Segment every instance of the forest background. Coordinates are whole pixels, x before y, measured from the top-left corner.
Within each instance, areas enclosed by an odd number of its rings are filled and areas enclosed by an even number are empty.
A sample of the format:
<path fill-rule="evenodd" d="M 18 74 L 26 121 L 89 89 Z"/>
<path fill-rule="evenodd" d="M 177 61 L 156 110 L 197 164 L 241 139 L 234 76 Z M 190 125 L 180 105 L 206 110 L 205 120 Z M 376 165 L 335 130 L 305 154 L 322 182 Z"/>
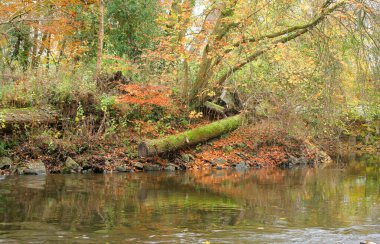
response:
<path fill-rule="evenodd" d="M 246 124 L 263 123 L 273 128 L 280 128 L 293 136 L 314 141 L 323 145 L 352 136 L 365 144 L 378 144 L 380 131 L 380 3 L 376 0 L 215 0 L 211 1 L 185 0 L 87 0 L 6 0 L 0 2 L 0 107 L 3 113 L 15 108 L 52 108 L 64 116 L 60 128 L 42 127 L 28 129 L 29 133 L 4 137 L 0 144 L 0 154 L 6 155 L 23 143 L 35 143 L 44 137 L 44 151 L 56 152 L 58 147 L 80 151 L 86 145 L 116 142 L 127 147 L 144 137 L 155 138 L 180 131 L 203 123 L 207 113 L 202 110 L 205 101 L 211 101 L 230 108 L 233 113 L 246 113 L 249 120 Z M 235 98 L 231 104 L 225 102 L 226 93 Z M 6 128 L 6 120 L 0 116 L 1 127 Z M 129 153 L 134 157 L 132 148 Z"/>

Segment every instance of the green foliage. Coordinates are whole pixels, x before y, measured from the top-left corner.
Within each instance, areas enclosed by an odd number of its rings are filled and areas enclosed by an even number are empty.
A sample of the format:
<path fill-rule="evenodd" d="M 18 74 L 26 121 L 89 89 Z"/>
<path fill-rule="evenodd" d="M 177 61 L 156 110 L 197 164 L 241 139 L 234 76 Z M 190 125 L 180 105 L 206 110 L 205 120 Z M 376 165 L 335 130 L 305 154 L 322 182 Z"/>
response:
<path fill-rule="evenodd" d="M 5 141 L 1 140 L 0 141 L 0 156 L 5 156 L 7 151 L 6 149 L 6 145 Z"/>
<path fill-rule="evenodd" d="M 102 96 L 102 97 L 100 101 L 100 110 L 104 112 L 105 113 L 109 112 L 115 104 L 115 97 L 113 96 L 109 96 L 106 95 Z"/>
<path fill-rule="evenodd" d="M 17 139 L 6 139 L 8 140 L 2 139 L 0 137 L 0 157 L 2 156 L 6 156 L 12 148 L 18 145 L 19 143 Z"/>
<path fill-rule="evenodd" d="M 94 94 L 96 91 L 96 84 L 93 78 L 93 74 L 92 70 L 83 70 L 81 69 L 71 74 L 64 73 L 60 75 L 56 76 L 56 81 L 52 84 L 50 83 L 51 87 L 50 87 L 52 95 L 51 100 L 54 102 L 64 102 L 75 101 L 78 97 L 82 97 L 90 94 Z"/>
<path fill-rule="evenodd" d="M 128 57 L 132 59 L 136 58 L 141 54 L 143 49 L 152 48 L 154 44 L 153 40 L 159 31 L 158 27 L 155 22 L 159 8 L 159 2 L 154 0 L 139 1 L 133 0 L 116 0 L 112 1 L 108 1 L 106 5 L 107 13 L 106 19 L 108 28 L 105 30 L 106 38 L 106 48 L 109 53 L 117 55 L 124 58 Z"/>
<path fill-rule="evenodd" d="M 85 116 L 83 107 L 81 103 L 79 103 L 79 106 L 78 106 L 75 118 L 75 122 L 77 122 L 77 123 L 85 119 Z"/>

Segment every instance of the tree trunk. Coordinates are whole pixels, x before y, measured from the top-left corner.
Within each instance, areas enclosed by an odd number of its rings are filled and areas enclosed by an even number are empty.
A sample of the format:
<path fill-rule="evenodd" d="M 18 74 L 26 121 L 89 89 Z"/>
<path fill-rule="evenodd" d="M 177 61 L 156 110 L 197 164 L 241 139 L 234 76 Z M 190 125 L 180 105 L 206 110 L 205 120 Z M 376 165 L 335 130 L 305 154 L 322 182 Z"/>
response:
<path fill-rule="evenodd" d="M 199 143 L 203 142 L 221 135 L 232 131 L 238 128 L 241 124 L 243 120 L 243 115 L 238 115 L 231 117 L 211 123 L 207 125 L 203 126 L 175 135 L 173 135 L 160 139 L 151 140 L 140 143 L 138 149 L 138 153 L 140 157 L 146 157 L 162 153 L 179 149 L 188 146 L 195 145 Z"/>
<path fill-rule="evenodd" d="M 64 55 L 64 51 L 66 46 L 66 39 L 64 39 L 60 49 L 58 58 L 56 66 L 56 72 L 60 71 L 59 70 L 59 66 L 60 68 L 61 61 Z"/>
<path fill-rule="evenodd" d="M 248 56 L 246 60 L 231 67 L 217 82 L 214 86 L 221 87 L 230 76 L 241 69 L 247 64 L 255 60 L 261 55 L 274 48 L 280 43 L 285 43 L 298 37 L 311 30 L 324 20 L 332 13 L 340 7 L 345 5 L 346 1 L 339 2 L 332 5 L 333 1 L 327 0 L 321 9 L 321 13 L 318 15 L 307 24 L 297 25 L 287 28 L 281 31 L 272 33 L 259 37 L 252 37 L 244 39 L 242 41 L 232 44 L 233 48 L 225 50 L 223 54 L 227 54 L 241 47 L 242 44 L 248 43 L 252 43 L 266 40 L 267 45 L 264 45 L 256 51 Z M 189 98 L 192 103 L 198 105 L 204 97 L 203 91 L 207 88 L 209 82 L 212 77 L 215 67 L 220 64 L 223 58 L 222 56 L 217 56 L 213 58 L 211 54 L 215 53 L 216 43 L 228 34 L 229 30 L 238 24 L 234 23 L 226 24 L 225 18 L 231 16 L 234 10 L 234 5 L 226 10 L 225 12 L 222 7 L 221 14 L 218 18 L 211 36 L 216 36 L 208 42 L 204 50 L 201 64 L 193 87 Z"/>
<path fill-rule="evenodd" d="M 45 49 L 45 44 L 44 44 L 48 36 L 48 34 L 44 33 L 42 35 L 42 39 L 39 51 L 35 61 L 35 66 L 38 67 L 38 66 L 41 62 L 41 57 Z"/>
<path fill-rule="evenodd" d="M 48 71 L 50 68 L 50 64 L 51 48 L 51 33 L 48 34 L 48 38 L 47 49 L 46 47 L 47 51 L 47 54 L 46 59 L 47 59 L 46 63 L 46 67 Z"/>
<path fill-rule="evenodd" d="M 104 0 L 99 0 L 99 20 L 98 39 L 97 57 L 96 70 L 96 75 L 99 75 L 102 67 L 102 61 L 104 34 Z"/>
<path fill-rule="evenodd" d="M 186 104 L 188 103 L 188 99 L 190 83 L 189 78 L 189 67 L 188 62 L 185 58 L 183 62 L 184 74 L 183 92 L 183 98 L 185 102 L 186 100 Z"/>
<path fill-rule="evenodd" d="M 48 108 L 43 109 L 29 108 L 16 108 L 14 109 L 0 109 L 0 131 L 14 127 L 16 125 L 23 125 L 28 124 L 26 125 L 41 124 L 53 124 L 58 122 L 58 117 L 59 117 L 57 112 Z"/>
<path fill-rule="evenodd" d="M 33 27 L 34 31 L 33 29 L 33 46 L 32 50 L 31 65 L 32 69 L 34 69 L 36 68 L 36 64 L 38 45 L 38 29 L 37 27 Z"/>

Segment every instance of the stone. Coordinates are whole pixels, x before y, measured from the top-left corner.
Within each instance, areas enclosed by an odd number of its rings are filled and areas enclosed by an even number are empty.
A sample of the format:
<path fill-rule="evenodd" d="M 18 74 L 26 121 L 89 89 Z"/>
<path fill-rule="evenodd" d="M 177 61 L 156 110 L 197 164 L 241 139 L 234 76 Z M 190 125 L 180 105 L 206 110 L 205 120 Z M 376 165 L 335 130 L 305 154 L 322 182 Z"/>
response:
<path fill-rule="evenodd" d="M 190 158 L 189 154 L 186 154 L 182 153 L 181 156 L 182 161 L 186 163 L 189 163 L 191 159 Z"/>
<path fill-rule="evenodd" d="M 108 160 L 107 159 L 104 163 L 105 166 L 110 166 L 111 164 L 112 163 Z"/>
<path fill-rule="evenodd" d="M 235 165 L 235 167 L 236 170 L 245 170 L 249 168 L 250 167 L 249 164 L 248 164 L 245 162 L 241 162 Z"/>
<path fill-rule="evenodd" d="M 129 171 L 126 166 L 117 166 L 116 169 L 116 171 L 121 172 L 129 172 Z"/>
<path fill-rule="evenodd" d="M 142 170 L 144 167 L 142 163 L 138 162 L 137 162 L 133 164 L 133 168 L 134 167 L 137 169 Z"/>
<path fill-rule="evenodd" d="M 74 161 L 71 157 L 67 157 L 67 158 L 64 164 L 65 168 L 72 170 L 78 170 L 80 167 L 78 163 Z"/>
<path fill-rule="evenodd" d="M 225 159 L 221 158 L 216 158 L 212 160 L 211 163 L 213 166 L 217 165 L 221 165 L 226 163 L 227 161 Z"/>
<path fill-rule="evenodd" d="M 289 156 L 289 159 L 285 162 L 279 165 L 280 168 L 286 169 L 290 169 L 295 167 L 304 166 L 305 166 L 310 162 L 306 159 L 308 158 L 303 157 L 297 158 L 293 156 Z"/>
<path fill-rule="evenodd" d="M 308 164 L 308 161 L 306 157 L 300 157 L 299 160 L 299 164 L 306 165 Z"/>
<path fill-rule="evenodd" d="M 158 165 L 154 164 L 145 164 L 143 168 L 144 168 L 145 171 L 160 171 L 161 169 L 162 168 Z"/>
<path fill-rule="evenodd" d="M 165 167 L 165 171 L 170 171 L 171 172 L 176 171 L 177 167 L 177 166 L 173 164 L 170 164 Z"/>
<path fill-rule="evenodd" d="M 88 169 L 84 169 L 80 172 L 83 174 L 88 174 L 92 172 L 92 169 L 90 168 Z"/>
<path fill-rule="evenodd" d="M 45 175 L 46 173 L 46 169 L 44 163 L 40 160 L 36 160 L 32 161 L 27 164 L 27 168 L 24 169 L 22 173 L 28 175 Z"/>
<path fill-rule="evenodd" d="M 17 166 L 15 170 L 15 173 L 20 175 L 24 174 L 24 170 L 27 168 L 24 166 Z"/>
<path fill-rule="evenodd" d="M 10 168 L 11 164 L 12 166 L 13 160 L 12 162 L 11 158 L 7 157 L 0 157 L 0 169 L 5 169 Z"/>

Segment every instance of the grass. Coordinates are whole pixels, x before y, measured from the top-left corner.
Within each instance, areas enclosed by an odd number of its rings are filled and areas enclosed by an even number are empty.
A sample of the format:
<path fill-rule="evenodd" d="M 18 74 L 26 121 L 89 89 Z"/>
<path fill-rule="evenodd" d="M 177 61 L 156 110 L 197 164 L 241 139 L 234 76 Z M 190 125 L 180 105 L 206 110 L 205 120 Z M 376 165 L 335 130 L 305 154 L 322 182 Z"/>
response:
<path fill-rule="evenodd" d="M 0 81 L 2 84 L 0 91 L 0 107 L 21 107 L 38 106 L 48 104 L 57 104 L 76 100 L 88 94 L 93 94 L 97 92 L 96 82 L 92 75 L 92 71 L 84 69 L 71 73 L 64 70 L 57 73 L 53 73 L 51 72 L 46 74 L 32 73 L 31 72 L 20 75 L 16 75 L 17 79 L 14 81 L 4 80 Z"/>

